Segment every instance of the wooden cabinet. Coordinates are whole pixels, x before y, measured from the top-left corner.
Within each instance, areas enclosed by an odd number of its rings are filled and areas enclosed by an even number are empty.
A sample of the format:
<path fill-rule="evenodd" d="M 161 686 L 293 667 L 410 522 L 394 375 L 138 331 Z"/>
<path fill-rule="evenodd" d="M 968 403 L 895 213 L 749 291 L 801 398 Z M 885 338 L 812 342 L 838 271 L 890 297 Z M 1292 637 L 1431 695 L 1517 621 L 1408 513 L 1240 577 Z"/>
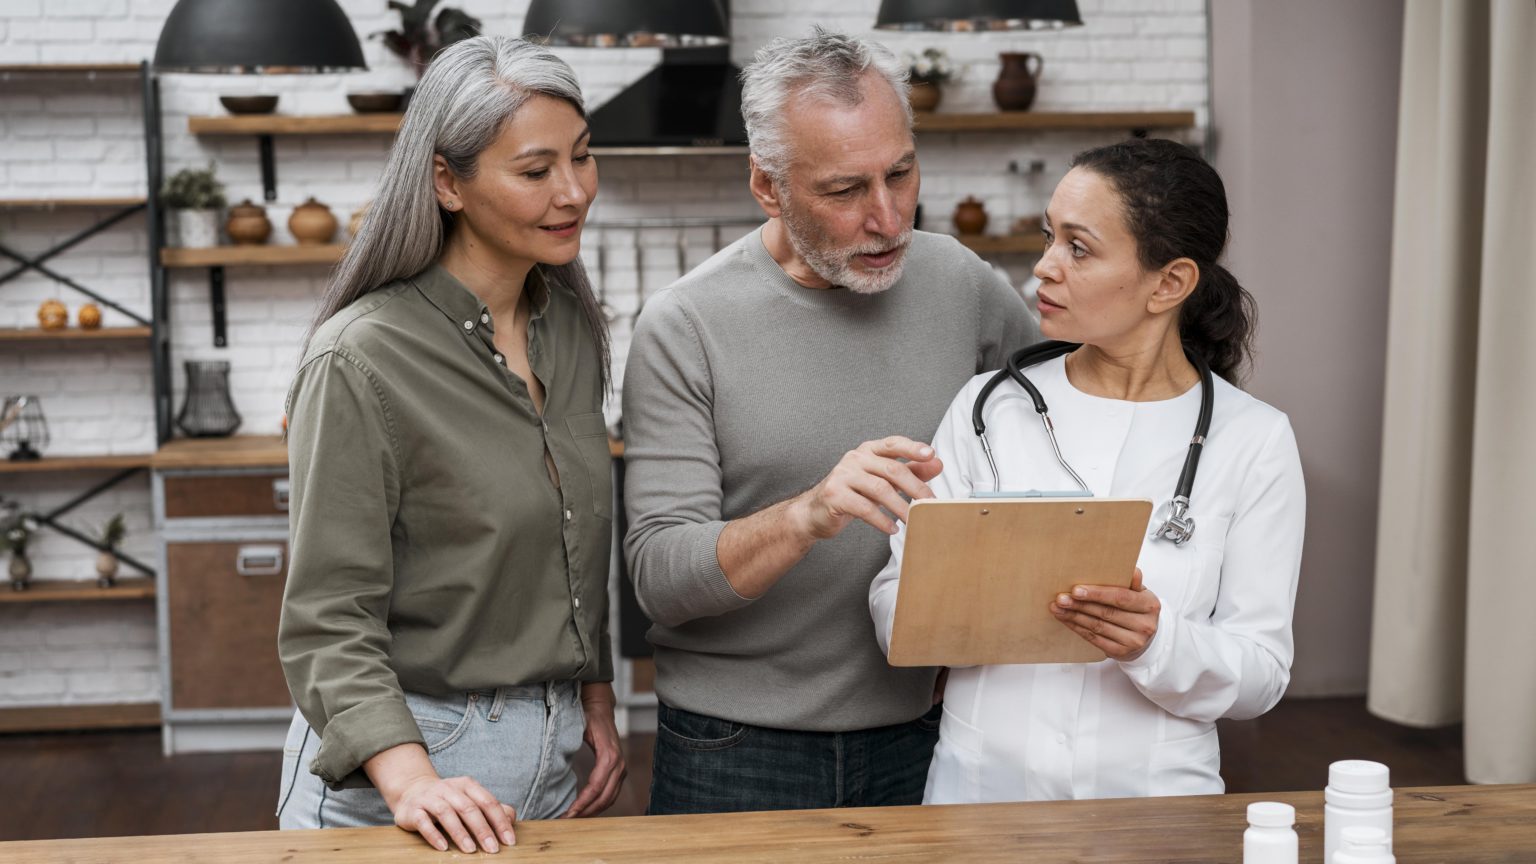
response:
<path fill-rule="evenodd" d="M 231 438 L 172 441 L 154 456 L 156 517 L 162 540 L 160 602 L 165 748 L 167 753 L 280 747 L 294 709 L 277 654 L 277 633 L 288 562 L 288 491 L 286 447 L 275 437 L 239 436 Z"/>
<path fill-rule="evenodd" d="M 277 657 L 276 638 L 287 560 L 287 543 L 255 542 L 180 542 L 167 544 L 168 614 L 172 704 L 179 709 L 284 708 L 292 704 Z"/>

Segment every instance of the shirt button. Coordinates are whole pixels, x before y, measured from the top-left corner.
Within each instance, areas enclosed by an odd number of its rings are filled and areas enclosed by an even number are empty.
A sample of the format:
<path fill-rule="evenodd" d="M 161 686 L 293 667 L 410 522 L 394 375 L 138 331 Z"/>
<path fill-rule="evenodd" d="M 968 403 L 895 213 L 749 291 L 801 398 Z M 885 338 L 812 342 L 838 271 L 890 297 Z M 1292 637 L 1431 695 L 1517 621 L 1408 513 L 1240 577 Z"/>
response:
<path fill-rule="evenodd" d="M 488 314 L 481 314 L 481 323 L 486 324 L 490 324 L 490 319 Z"/>
<path fill-rule="evenodd" d="M 474 328 L 474 322 L 467 319 L 464 323 L 464 328 L 468 331 L 472 331 Z"/>
<path fill-rule="evenodd" d="M 1058 734 L 1057 739 L 1058 743 L 1064 745 L 1067 743 L 1068 737 L 1066 734 L 1062 733 L 1063 734 Z"/>
<path fill-rule="evenodd" d="M 504 355 L 499 354 L 493 355 L 496 363 L 504 365 L 505 361 Z"/>
<path fill-rule="evenodd" d="M 568 508 L 565 511 L 565 520 L 570 521 L 573 517 L 573 511 Z"/>
<path fill-rule="evenodd" d="M 579 609 L 581 605 L 579 597 L 573 598 L 573 602 L 574 608 Z"/>

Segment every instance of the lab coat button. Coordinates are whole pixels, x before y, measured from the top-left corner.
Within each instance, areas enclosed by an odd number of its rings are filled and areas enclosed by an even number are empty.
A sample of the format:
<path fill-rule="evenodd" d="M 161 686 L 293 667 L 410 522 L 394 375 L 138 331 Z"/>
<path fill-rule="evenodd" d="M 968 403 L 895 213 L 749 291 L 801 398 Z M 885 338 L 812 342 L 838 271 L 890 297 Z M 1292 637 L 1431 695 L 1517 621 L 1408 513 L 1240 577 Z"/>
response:
<path fill-rule="evenodd" d="M 1064 733 L 1062 733 L 1057 735 L 1057 740 L 1059 744 L 1065 745 L 1068 740 L 1068 736 Z"/>

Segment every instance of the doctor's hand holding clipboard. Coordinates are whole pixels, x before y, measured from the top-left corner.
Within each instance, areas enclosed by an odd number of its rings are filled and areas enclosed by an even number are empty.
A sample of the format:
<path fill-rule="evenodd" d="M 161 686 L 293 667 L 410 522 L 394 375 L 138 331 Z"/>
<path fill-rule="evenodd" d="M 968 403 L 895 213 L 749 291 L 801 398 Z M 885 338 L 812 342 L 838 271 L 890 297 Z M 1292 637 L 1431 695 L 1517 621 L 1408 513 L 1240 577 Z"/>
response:
<path fill-rule="evenodd" d="M 1062 593 L 1050 604 L 1050 612 L 1068 628 L 1115 660 L 1134 660 L 1144 652 L 1157 632 L 1161 604 L 1157 596 L 1144 586 L 1142 572 L 1138 566 L 1129 588 L 1093 585 L 1076 585 L 1070 594 Z"/>

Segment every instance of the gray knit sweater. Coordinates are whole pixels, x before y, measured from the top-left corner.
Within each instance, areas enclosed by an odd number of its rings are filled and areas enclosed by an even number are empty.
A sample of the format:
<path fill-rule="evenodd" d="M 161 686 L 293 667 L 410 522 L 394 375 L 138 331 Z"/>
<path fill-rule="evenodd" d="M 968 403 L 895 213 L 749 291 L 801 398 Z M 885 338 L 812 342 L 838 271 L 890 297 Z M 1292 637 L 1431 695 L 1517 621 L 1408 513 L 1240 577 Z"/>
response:
<path fill-rule="evenodd" d="M 847 731 L 910 721 L 928 710 L 935 670 L 891 668 L 876 642 L 867 602 L 868 585 L 890 556 L 887 536 L 857 521 L 835 538 L 820 542 L 763 597 L 750 601 L 735 594 L 717 563 L 716 541 L 725 524 L 803 492 L 824 477 L 846 451 L 867 440 L 895 434 L 929 442 L 951 400 L 975 373 L 1000 367 L 1008 353 L 1039 338 L 1020 296 L 975 255 L 949 236 L 916 231 L 901 281 L 875 296 L 800 287 L 767 254 L 759 229 L 722 251 L 648 302 L 635 328 L 625 375 L 626 505 L 630 523 L 624 549 L 640 604 L 655 623 L 647 636 L 656 647 L 657 695 L 670 706 L 738 722 L 783 729 Z"/>

